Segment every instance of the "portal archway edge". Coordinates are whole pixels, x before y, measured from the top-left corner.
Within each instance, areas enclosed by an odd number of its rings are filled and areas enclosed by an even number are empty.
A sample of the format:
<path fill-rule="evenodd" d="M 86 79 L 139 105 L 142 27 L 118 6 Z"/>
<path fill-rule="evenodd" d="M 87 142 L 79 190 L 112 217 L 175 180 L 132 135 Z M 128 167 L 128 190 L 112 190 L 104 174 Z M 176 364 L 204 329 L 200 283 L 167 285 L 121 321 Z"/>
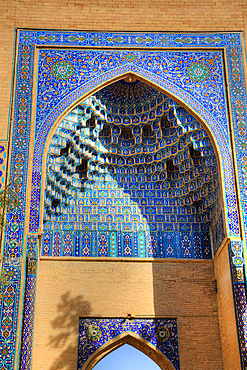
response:
<path fill-rule="evenodd" d="M 123 345 L 128 344 L 132 346 L 143 353 L 150 358 L 163 370 L 175 370 L 175 368 L 168 358 L 158 349 L 156 348 L 150 343 L 136 334 L 131 332 L 132 331 L 127 331 L 117 336 L 110 340 L 101 347 L 94 352 L 91 356 L 81 368 L 80 370 L 92 370 L 97 363 L 106 356 Z"/>

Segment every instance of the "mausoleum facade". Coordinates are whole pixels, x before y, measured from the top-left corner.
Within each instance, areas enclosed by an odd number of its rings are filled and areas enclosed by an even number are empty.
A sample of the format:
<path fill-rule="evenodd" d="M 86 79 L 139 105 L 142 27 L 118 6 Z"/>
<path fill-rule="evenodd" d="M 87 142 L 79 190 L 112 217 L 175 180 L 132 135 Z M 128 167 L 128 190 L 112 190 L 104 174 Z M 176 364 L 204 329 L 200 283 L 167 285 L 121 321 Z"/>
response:
<path fill-rule="evenodd" d="M 2 352 L 0 369 L 92 369 L 101 358 L 125 343 L 129 343 L 151 357 L 162 369 L 229 369 L 247 369 L 245 247 L 247 190 L 246 169 L 246 94 L 243 33 L 239 32 L 185 33 L 97 32 L 54 30 L 17 29 L 13 68 L 13 87 L 10 109 L 10 135 L 8 159 L 6 177 L 19 196 L 15 210 L 7 210 L 3 247 L 3 270 L 8 274 L 8 283 L 3 289 L 1 327 Z M 0 145 L 3 156 L 8 146 Z"/>

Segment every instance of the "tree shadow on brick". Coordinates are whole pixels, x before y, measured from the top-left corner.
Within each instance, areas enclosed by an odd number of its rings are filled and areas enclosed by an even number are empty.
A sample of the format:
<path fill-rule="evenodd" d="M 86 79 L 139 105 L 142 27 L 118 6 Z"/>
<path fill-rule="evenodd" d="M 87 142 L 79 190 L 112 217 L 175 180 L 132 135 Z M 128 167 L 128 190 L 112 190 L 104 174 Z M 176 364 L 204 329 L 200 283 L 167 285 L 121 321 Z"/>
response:
<path fill-rule="evenodd" d="M 79 318 L 82 317 L 89 316 L 92 311 L 91 304 L 86 300 L 84 300 L 82 295 L 72 297 L 70 292 L 67 292 L 61 296 L 61 300 L 57 307 L 57 317 L 51 322 L 51 326 L 54 332 L 58 334 L 51 335 L 49 341 L 49 346 L 58 350 L 60 354 L 53 362 L 53 363 L 49 370 L 75 370 L 77 367 L 78 343 L 79 325 Z"/>

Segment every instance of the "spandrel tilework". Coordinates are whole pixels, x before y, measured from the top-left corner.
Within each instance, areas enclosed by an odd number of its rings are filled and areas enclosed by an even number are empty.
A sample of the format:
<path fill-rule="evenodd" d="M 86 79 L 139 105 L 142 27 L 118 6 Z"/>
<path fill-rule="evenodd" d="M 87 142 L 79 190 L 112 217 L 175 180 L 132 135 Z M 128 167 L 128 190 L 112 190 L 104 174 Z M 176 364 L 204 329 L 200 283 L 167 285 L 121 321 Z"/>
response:
<path fill-rule="evenodd" d="M 26 211 L 27 181 L 27 171 L 31 155 L 29 150 L 32 100 L 35 86 L 33 82 L 34 56 L 35 46 L 50 47 L 54 49 L 39 51 L 61 56 L 58 64 L 53 60 L 44 67 L 49 69 L 53 64 L 53 74 L 49 72 L 53 89 L 52 93 L 54 100 L 59 91 L 53 88 L 56 82 L 68 87 L 66 92 L 52 109 L 48 107 L 41 124 L 37 115 L 36 137 L 33 162 L 30 225 L 30 233 L 37 233 L 42 223 L 39 218 L 40 210 L 40 201 L 43 153 L 48 133 L 65 109 L 82 99 L 83 95 L 114 78 L 126 73 L 132 72 L 171 93 L 201 117 L 211 131 L 218 146 L 222 161 L 224 186 L 222 195 L 225 199 L 227 232 L 231 236 L 240 236 L 231 154 L 228 135 L 228 124 L 221 118 L 226 117 L 225 91 L 222 70 L 217 69 L 219 80 L 216 79 L 217 90 L 220 85 L 222 97 L 219 102 L 223 108 L 220 114 L 206 103 L 200 94 L 207 90 L 206 86 L 211 77 L 200 82 L 194 81 L 191 89 L 182 88 L 179 83 L 158 74 L 154 48 L 171 47 L 176 49 L 181 60 L 183 52 L 187 59 L 189 52 L 183 48 L 193 48 L 192 56 L 205 55 L 210 59 L 209 54 L 216 56 L 220 54 L 218 47 L 224 48 L 226 57 L 232 120 L 240 190 L 245 230 L 247 230 L 246 131 L 246 90 L 243 65 L 243 54 L 241 42 L 241 33 L 188 33 L 184 34 L 166 33 L 109 33 L 64 31 L 18 30 L 17 41 L 17 54 L 15 92 L 13 111 L 13 132 L 10 165 L 10 178 L 19 189 L 19 205 L 16 210 L 7 216 L 4 250 L 5 257 L 12 256 L 23 256 L 23 248 L 24 224 Z M 113 47 L 120 50 L 125 57 L 123 64 L 113 69 L 111 63 L 101 63 L 101 67 L 96 74 L 86 77 L 84 83 L 79 86 L 73 81 L 75 89 L 70 84 L 68 77 L 71 70 L 66 58 L 71 51 L 67 47 L 92 47 L 86 52 L 101 55 L 105 53 L 114 55 L 113 50 L 93 50 L 94 47 Z M 11 295 L 11 304 L 7 306 L 2 301 L 1 324 L 2 328 L 7 326 L 8 330 L 1 330 L 1 346 L 5 350 L 0 359 L 0 368 L 13 369 L 18 346 L 16 342 L 18 312 L 20 292 L 21 268 L 18 264 L 18 273 L 14 274 L 4 299 Z M 207 68 L 201 68 L 200 60 L 194 59 L 191 63 L 192 67 L 188 72 L 192 84 L 191 76 L 208 76 L 208 67 L 213 73 L 214 65 L 206 64 Z M 154 57 L 152 62 L 148 61 L 140 66 L 134 57 L 140 57 L 141 48 L 150 47 Z M 121 240 L 112 232 L 109 238 L 112 242 L 111 254 L 116 255 L 121 248 Z M 236 314 L 241 316 L 246 302 L 239 299 L 236 303 Z M 92 231 L 92 251 L 96 254 L 95 241 L 97 236 L 96 231 Z M 53 238 L 57 238 L 57 249 L 63 236 L 59 230 Z M 3 267 L 12 272 L 8 259 L 4 258 Z M 243 359 L 245 351 L 245 342 L 239 341 Z M 221 226 L 216 226 L 212 238 L 216 239 Z M 68 60 L 75 71 L 77 62 Z M 196 84 L 201 86 L 198 97 L 194 94 L 198 91 Z M 219 58 L 216 64 L 220 67 L 223 61 Z M 121 47 L 127 47 L 129 51 L 122 52 Z M 137 247 L 137 241 L 134 237 L 134 251 Z M 79 61 L 82 50 L 77 50 Z M 144 241 L 144 234 L 140 234 L 140 240 Z M 206 47 L 211 52 L 199 50 Z M 180 236 L 175 232 L 175 242 Z M 85 235 L 84 241 L 89 241 L 89 237 Z M 222 223 L 220 214 L 217 223 Z M 143 58 L 150 52 L 145 50 Z M 182 62 L 180 70 L 185 68 Z M 42 107 L 34 107 L 35 111 Z M 63 50 L 55 49 L 62 46 Z M 40 75 L 38 74 L 38 87 Z M 167 236 L 167 242 L 171 239 Z M 27 365 L 30 359 L 26 359 Z M 56 77 L 61 76 L 55 81 Z"/>
<path fill-rule="evenodd" d="M 110 85 L 84 101 L 68 115 L 59 125 L 51 141 L 47 159 L 47 173 L 45 189 L 43 255 L 82 256 L 155 257 L 211 258 L 210 227 L 213 231 L 217 220 L 222 211 L 217 160 L 210 138 L 202 125 L 188 112 L 161 92 L 130 76 L 130 81 L 122 80 Z M 218 247 L 224 238 L 224 225 L 221 231 L 222 237 L 217 236 Z M 96 255 L 92 250 L 94 229 L 96 240 Z M 115 254 L 117 241 L 119 246 Z"/>
<path fill-rule="evenodd" d="M 81 370 L 84 364 L 95 351 L 104 345 L 109 341 L 125 333 L 132 333 L 138 338 L 143 339 L 153 346 L 154 349 L 158 349 L 161 353 L 167 357 L 176 370 L 180 370 L 179 361 L 177 327 L 177 323 L 175 319 L 132 319 L 130 320 L 121 318 L 105 319 L 81 318 L 79 324 L 79 339 L 78 362 L 78 370 Z"/>

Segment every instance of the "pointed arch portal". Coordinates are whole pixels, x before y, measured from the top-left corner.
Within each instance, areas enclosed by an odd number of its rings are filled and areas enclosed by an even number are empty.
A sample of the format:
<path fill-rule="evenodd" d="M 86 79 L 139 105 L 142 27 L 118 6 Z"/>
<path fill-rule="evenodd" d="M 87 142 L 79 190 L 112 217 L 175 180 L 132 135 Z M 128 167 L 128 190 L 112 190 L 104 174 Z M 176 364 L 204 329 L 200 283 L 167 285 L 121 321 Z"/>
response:
<path fill-rule="evenodd" d="M 1 341 L 4 349 L 0 358 L 0 368 L 13 369 L 31 369 L 38 262 L 46 260 L 65 260 L 69 257 L 77 261 L 94 257 L 122 257 L 159 258 L 214 259 L 216 275 L 222 266 L 227 270 L 229 280 L 226 288 L 220 274 L 217 279 L 219 291 L 224 295 L 225 287 L 232 298 L 231 324 L 236 337 L 234 351 L 239 347 L 242 368 L 247 367 L 246 320 L 246 287 L 244 273 L 245 232 L 247 223 L 246 138 L 245 112 L 247 104 L 241 33 L 182 34 L 166 33 L 113 33 L 31 30 L 18 30 L 16 32 L 16 52 L 11 111 L 12 133 L 9 166 L 9 180 L 18 192 L 18 203 L 15 210 L 7 213 L 4 247 L 3 269 L 9 273 L 9 285 L 4 288 L 1 311 Z M 112 348 L 127 342 L 151 354 L 157 353 L 165 364 L 162 369 L 179 369 L 179 365 L 160 344 L 173 339 L 177 349 L 177 338 L 175 334 L 165 341 L 157 339 L 157 330 L 153 328 L 152 335 L 148 337 L 132 327 L 138 320 L 115 322 L 114 329 L 121 328 L 112 347 L 91 336 L 89 348 Z M 222 343 L 223 360 L 227 362 L 231 340 L 227 337 Z M 229 303 L 218 301 L 222 315 L 229 319 Z M 222 320 L 222 333 L 229 333 Z M 148 320 L 140 319 L 142 329 Z M 165 325 L 172 319 L 161 319 Z M 151 326 L 158 322 L 153 318 Z M 100 357 L 101 349 L 96 350 Z"/>
<path fill-rule="evenodd" d="M 48 149 L 44 198 L 44 229 L 42 251 L 42 256 L 125 257 L 133 257 L 212 258 L 212 246 L 215 254 L 226 236 L 225 232 L 220 173 L 216 151 L 204 125 L 199 123 L 190 113 L 169 97 L 153 87 L 138 79 L 136 75 L 128 74 L 124 78 L 108 85 L 83 101 L 65 116 L 55 131 Z"/>
<path fill-rule="evenodd" d="M 179 370 L 179 365 L 178 343 L 177 332 L 177 324 L 175 319 L 128 319 L 124 318 L 106 319 L 102 318 L 98 319 L 81 318 L 79 328 L 78 370 L 92 370 L 95 365 L 104 357 L 111 352 L 123 345 L 128 344 L 141 351 L 149 357 L 163 370 Z"/>
<path fill-rule="evenodd" d="M 138 370 L 160 370 L 160 367 L 149 357 L 139 350 L 129 344 L 125 344 L 115 349 L 103 358 L 94 366 L 94 370 L 100 370 L 106 368 L 109 370 L 111 369 L 115 369 L 117 364 L 118 369 L 126 370 L 132 367 Z"/>

